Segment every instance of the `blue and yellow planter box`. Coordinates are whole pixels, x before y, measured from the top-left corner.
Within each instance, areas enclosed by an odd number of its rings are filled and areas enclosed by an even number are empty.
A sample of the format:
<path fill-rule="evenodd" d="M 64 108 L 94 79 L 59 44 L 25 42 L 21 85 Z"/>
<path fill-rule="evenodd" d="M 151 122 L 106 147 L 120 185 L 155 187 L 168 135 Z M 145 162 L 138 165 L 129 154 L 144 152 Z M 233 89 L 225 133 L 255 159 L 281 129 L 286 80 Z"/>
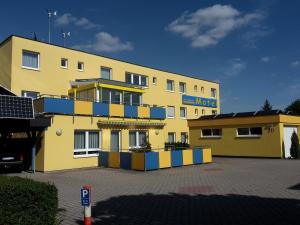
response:
<path fill-rule="evenodd" d="M 169 151 L 160 151 L 159 154 L 159 168 L 170 168 L 171 166 L 171 152 Z"/>
<path fill-rule="evenodd" d="M 203 148 L 203 163 L 211 163 L 212 161 L 212 156 L 211 149 L 209 148 Z"/>
<path fill-rule="evenodd" d="M 100 152 L 99 153 L 99 167 L 109 167 L 109 152 L 102 151 Z"/>
<path fill-rule="evenodd" d="M 183 163 L 184 167 L 186 165 L 192 165 L 193 163 L 193 150 L 189 149 L 190 150 L 186 150 L 182 151 Z"/>
<path fill-rule="evenodd" d="M 120 168 L 125 169 L 131 170 L 132 168 L 132 153 L 130 152 L 121 152 L 120 155 Z"/>
<path fill-rule="evenodd" d="M 183 155 L 182 150 L 172 150 L 171 153 L 171 166 L 174 167 L 178 167 L 183 165 Z"/>
<path fill-rule="evenodd" d="M 120 153 L 118 152 L 110 152 L 109 155 L 109 167 L 112 168 L 120 168 Z"/>
<path fill-rule="evenodd" d="M 147 152 L 143 153 L 132 153 L 132 169 L 135 170 L 146 171 L 159 169 L 159 153 L 157 152 Z"/>
<path fill-rule="evenodd" d="M 193 164 L 199 164 L 203 163 L 203 149 L 201 148 L 196 148 L 194 149 L 193 150 Z"/>

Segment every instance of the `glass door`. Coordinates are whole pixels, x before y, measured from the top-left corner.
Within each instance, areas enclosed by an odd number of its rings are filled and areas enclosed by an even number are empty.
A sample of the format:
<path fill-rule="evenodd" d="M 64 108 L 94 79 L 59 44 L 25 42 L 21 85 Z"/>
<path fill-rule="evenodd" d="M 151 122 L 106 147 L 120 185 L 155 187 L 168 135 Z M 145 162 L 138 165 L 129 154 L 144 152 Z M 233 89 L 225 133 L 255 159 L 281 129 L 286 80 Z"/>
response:
<path fill-rule="evenodd" d="M 111 145 L 110 143 L 111 147 L 111 151 L 114 152 L 119 152 L 120 150 L 120 131 L 114 131 L 116 130 L 112 131 L 111 132 L 111 141 L 110 139 Z"/>

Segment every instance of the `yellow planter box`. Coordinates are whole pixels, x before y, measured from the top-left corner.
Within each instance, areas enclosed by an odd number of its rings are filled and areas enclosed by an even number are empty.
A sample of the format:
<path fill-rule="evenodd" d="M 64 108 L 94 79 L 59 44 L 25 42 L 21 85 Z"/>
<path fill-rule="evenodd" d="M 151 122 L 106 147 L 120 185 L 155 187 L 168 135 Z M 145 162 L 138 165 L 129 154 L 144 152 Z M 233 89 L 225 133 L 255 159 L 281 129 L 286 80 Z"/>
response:
<path fill-rule="evenodd" d="M 109 107 L 109 116 L 116 117 L 124 117 L 124 105 L 116 104 L 110 104 Z"/>
<path fill-rule="evenodd" d="M 209 148 L 204 148 L 203 151 L 203 163 L 208 163 L 212 162 L 212 156 L 211 149 Z"/>
<path fill-rule="evenodd" d="M 120 153 L 118 152 L 109 152 L 109 167 L 114 168 L 120 168 Z"/>
<path fill-rule="evenodd" d="M 192 165 L 193 163 L 193 150 L 184 150 L 182 151 L 183 159 L 183 165 Z"/>
<path fill-rule="evenodd" d="M 87 115 L 92 115 L 93 113 L 93 107 L 92 102 L 86 101 L 75 101 L 74 104 L 74 114 Z"/>
<path fill-rule="evenodd" d="M 159 154 L 159 168 L 170 168 L 171 166 L 171 152 L 169 151 L 160 151 Z"/>
<path fill-rule="evenodd" d="M 135 170 L 140 170 L 144 171 L 145 169 L 145 154 L 143 153 L 132 153 L 132 169 Z"/>
<path fill-rule="evenodd" d="M 138 118 L 150 118 L 150 109 L 149 107 L 139 106 L 138 109 Z"/>

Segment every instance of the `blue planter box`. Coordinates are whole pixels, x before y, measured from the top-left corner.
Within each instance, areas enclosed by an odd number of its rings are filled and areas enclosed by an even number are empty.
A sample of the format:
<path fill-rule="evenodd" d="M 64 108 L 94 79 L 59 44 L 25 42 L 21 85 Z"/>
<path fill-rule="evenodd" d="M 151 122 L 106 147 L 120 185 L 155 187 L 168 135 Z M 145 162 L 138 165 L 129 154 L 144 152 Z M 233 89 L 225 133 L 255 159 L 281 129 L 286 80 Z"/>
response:
<path fill-rule="evenodd" d="M 183 165 L 183 160 L 182 151 L 180 150 L 174 150 L 176 151 L 171 151 L 171 166 L 174 167 L 178 167 Z"/>
<path fill-rule="evenodd" d="M 43 99 L 43 111 L 47 113 L 51 113 L 68 114 L 74 114 L 74 101 L 69 99 L 50 98 L 46 97 L 44 98 Z"/>
<path fill-rule="evenodd" d="M 109 116 L 109 104 L 105 103 L 101 103 L 95 102 L 93 104 L 93 115 L 96 116 Z"/>
<path fill-rule="evenodd" d="M 120 155 L 120 168 L 125 169 L 126 169 L 130 170 L 132 167 L 132 153 L 128 152 L 121 152 Z"/>
<path fill-rule="evenodd" d="M 203 163 L 203 149 L 201 148 L 197 148 L 193 149 L 193 163 L 195 164 L 199 164 Z"/>
<path fill-rule="evenodd" d="M 159 153 L 157 152 L 148 152 L 144 153 L 145 155 L 145 170 L 155 170 L 159 169 Z"/>
<path fill-rule="evenodd" d="M 165 108 L 159 107 L 151 107 L 150 110 L 150 118 L 153 119 L 165 119 L 166 117 L 166 112 Z"/>
<path fill-rule="evenodd" d="M 138 118 L 138 111 L 137 106 L 135 106 L 125 105 L 124 108 L 124 116 L 127 118 Z"/>
<path fill-rule="evenodd" d="M 99 167 L 108 167 L 109 163 L 108 164 L 109 159 L 108 161 L 109 156 L 109 152 L 99 152 Z"/>

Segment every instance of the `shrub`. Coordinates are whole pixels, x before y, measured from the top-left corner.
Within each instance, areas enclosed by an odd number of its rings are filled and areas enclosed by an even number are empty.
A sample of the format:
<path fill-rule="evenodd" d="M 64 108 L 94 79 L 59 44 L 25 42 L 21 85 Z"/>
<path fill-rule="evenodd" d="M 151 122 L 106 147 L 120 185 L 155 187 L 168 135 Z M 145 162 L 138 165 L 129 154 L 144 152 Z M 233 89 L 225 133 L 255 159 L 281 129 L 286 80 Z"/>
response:
<path fill-rule="evenodd" d="M 299 145 L 299 141 L 297 133 L 294 131 L 291 138 L 291 142 L 290 153 L 293 159 L 294 158 L 298 158 Z"/>
<path fill-rule="evenodd" d="M 51 184 L 34 181 L 30 179 L 26 179 L 18 177 L 14 177 L 0 176 L 0 224 L 11 225 L 52 225 L 56 224 L 56 214 L 58 210 L 58 205 L 57 190 L 55 186 Z"/>

